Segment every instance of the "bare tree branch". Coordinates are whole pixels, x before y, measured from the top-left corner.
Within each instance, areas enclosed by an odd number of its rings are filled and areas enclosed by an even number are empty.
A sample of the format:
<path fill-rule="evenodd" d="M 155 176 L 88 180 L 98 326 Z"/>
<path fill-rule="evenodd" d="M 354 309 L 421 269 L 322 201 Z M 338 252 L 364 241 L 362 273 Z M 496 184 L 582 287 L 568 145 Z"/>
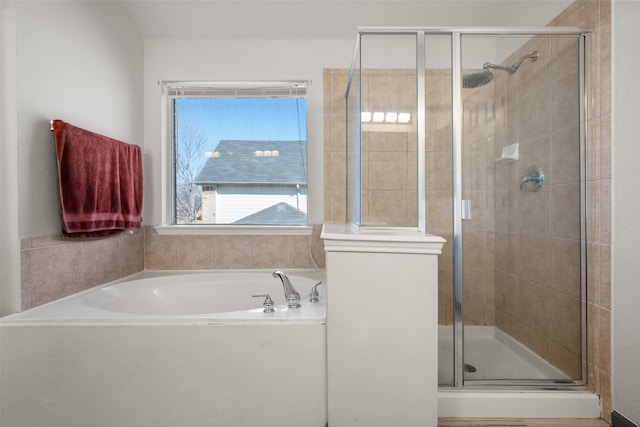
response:
<path fill-rule="evenodd" d="M 207 139 L 193 123 L 187 120 L 182 120 L 179 125 L 177 134 L 176 163 L 175 176 L 176 182 L 176 217 L 177 223 L 194 223 L 201 214 L 202 200 L 202 191 L 200 187 L 195 185 L 194 182 L 198 174 L 204 165 L 206 160 L 205 155 L 207 148 L 211 145 Z"/>

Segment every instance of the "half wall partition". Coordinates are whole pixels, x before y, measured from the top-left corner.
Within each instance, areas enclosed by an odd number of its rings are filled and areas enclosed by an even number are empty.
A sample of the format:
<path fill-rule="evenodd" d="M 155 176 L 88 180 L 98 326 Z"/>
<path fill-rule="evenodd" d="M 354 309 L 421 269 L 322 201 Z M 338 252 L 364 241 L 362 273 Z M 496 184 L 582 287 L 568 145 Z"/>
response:
<path fill-rule="evenodd" d="M 516 386 L 560 388 L 586 384 L 586 320 L 585 139 L 585 55 L 587 34 L 579 29 L 551 27 L 537 30 L 519 29 L 362 28 L 359 32 L 347 90 L 347 220 L 361 227 L 407 227 L 442 236 L 447 240 L 439 261 L 439 385 L 457 387 Z"/>

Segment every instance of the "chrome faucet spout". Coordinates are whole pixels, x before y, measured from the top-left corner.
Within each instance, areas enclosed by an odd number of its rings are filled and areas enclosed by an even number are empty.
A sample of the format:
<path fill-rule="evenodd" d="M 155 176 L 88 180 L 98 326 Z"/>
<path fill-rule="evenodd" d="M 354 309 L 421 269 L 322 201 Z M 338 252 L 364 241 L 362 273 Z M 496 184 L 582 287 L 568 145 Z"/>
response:
<path fill-rule="evenodd" d="M 285 295 L 289 308 L 301 308 L 300 299 L 300 295 L 293 286 L 291 282 L 285 273 L 281 271 L 276 271 L 271 275 L 275 278 L 279 278 L 283 285 Z"/>

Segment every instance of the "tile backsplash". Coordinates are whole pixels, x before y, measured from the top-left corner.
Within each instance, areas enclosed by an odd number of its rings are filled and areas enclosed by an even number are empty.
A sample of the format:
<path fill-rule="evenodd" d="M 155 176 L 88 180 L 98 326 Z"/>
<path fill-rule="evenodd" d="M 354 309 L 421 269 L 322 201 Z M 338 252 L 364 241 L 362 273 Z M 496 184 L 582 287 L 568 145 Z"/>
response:
<path fill-rule="evenodd" d="M 144 269 L 144 232 L 136 232 L 132 234 L 127 233 L 103 239 L 75 241 L 63 240 L 61 236 L 38 237 L 23 239 L 21 243 L 21 289 L 23 310 L 34 307 L 88 288 L 139 272 Z"/>
<path fill-rule="evenodd" d="M 21 243 L 21 273 L 22 309 L 26 310 L 74 293 L 145 270 L 180 270 L 288 268 L 324 268 L 324 249 L 320 238 L 321 224 L 313 227 L 312 235 L 292 236 L 160 236 L 151 225 L 132 234 L 126 233 L 105 239 L 76 241 L 63 239 L 59 236 L 40 237 L 23 239 Z"/>

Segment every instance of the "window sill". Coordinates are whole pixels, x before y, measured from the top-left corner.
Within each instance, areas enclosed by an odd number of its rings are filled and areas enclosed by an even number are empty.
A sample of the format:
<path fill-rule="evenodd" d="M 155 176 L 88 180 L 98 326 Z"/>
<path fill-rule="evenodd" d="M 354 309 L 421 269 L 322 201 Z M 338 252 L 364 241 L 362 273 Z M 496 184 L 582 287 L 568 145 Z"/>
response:
<path fill-rule="evenodd" d="M 154 227 L 156 231 L 159 235 L 311 235 L 313 227 L 309 225 L 293 226 L 261 226 L 221 225 L 160 225 Z"/>

